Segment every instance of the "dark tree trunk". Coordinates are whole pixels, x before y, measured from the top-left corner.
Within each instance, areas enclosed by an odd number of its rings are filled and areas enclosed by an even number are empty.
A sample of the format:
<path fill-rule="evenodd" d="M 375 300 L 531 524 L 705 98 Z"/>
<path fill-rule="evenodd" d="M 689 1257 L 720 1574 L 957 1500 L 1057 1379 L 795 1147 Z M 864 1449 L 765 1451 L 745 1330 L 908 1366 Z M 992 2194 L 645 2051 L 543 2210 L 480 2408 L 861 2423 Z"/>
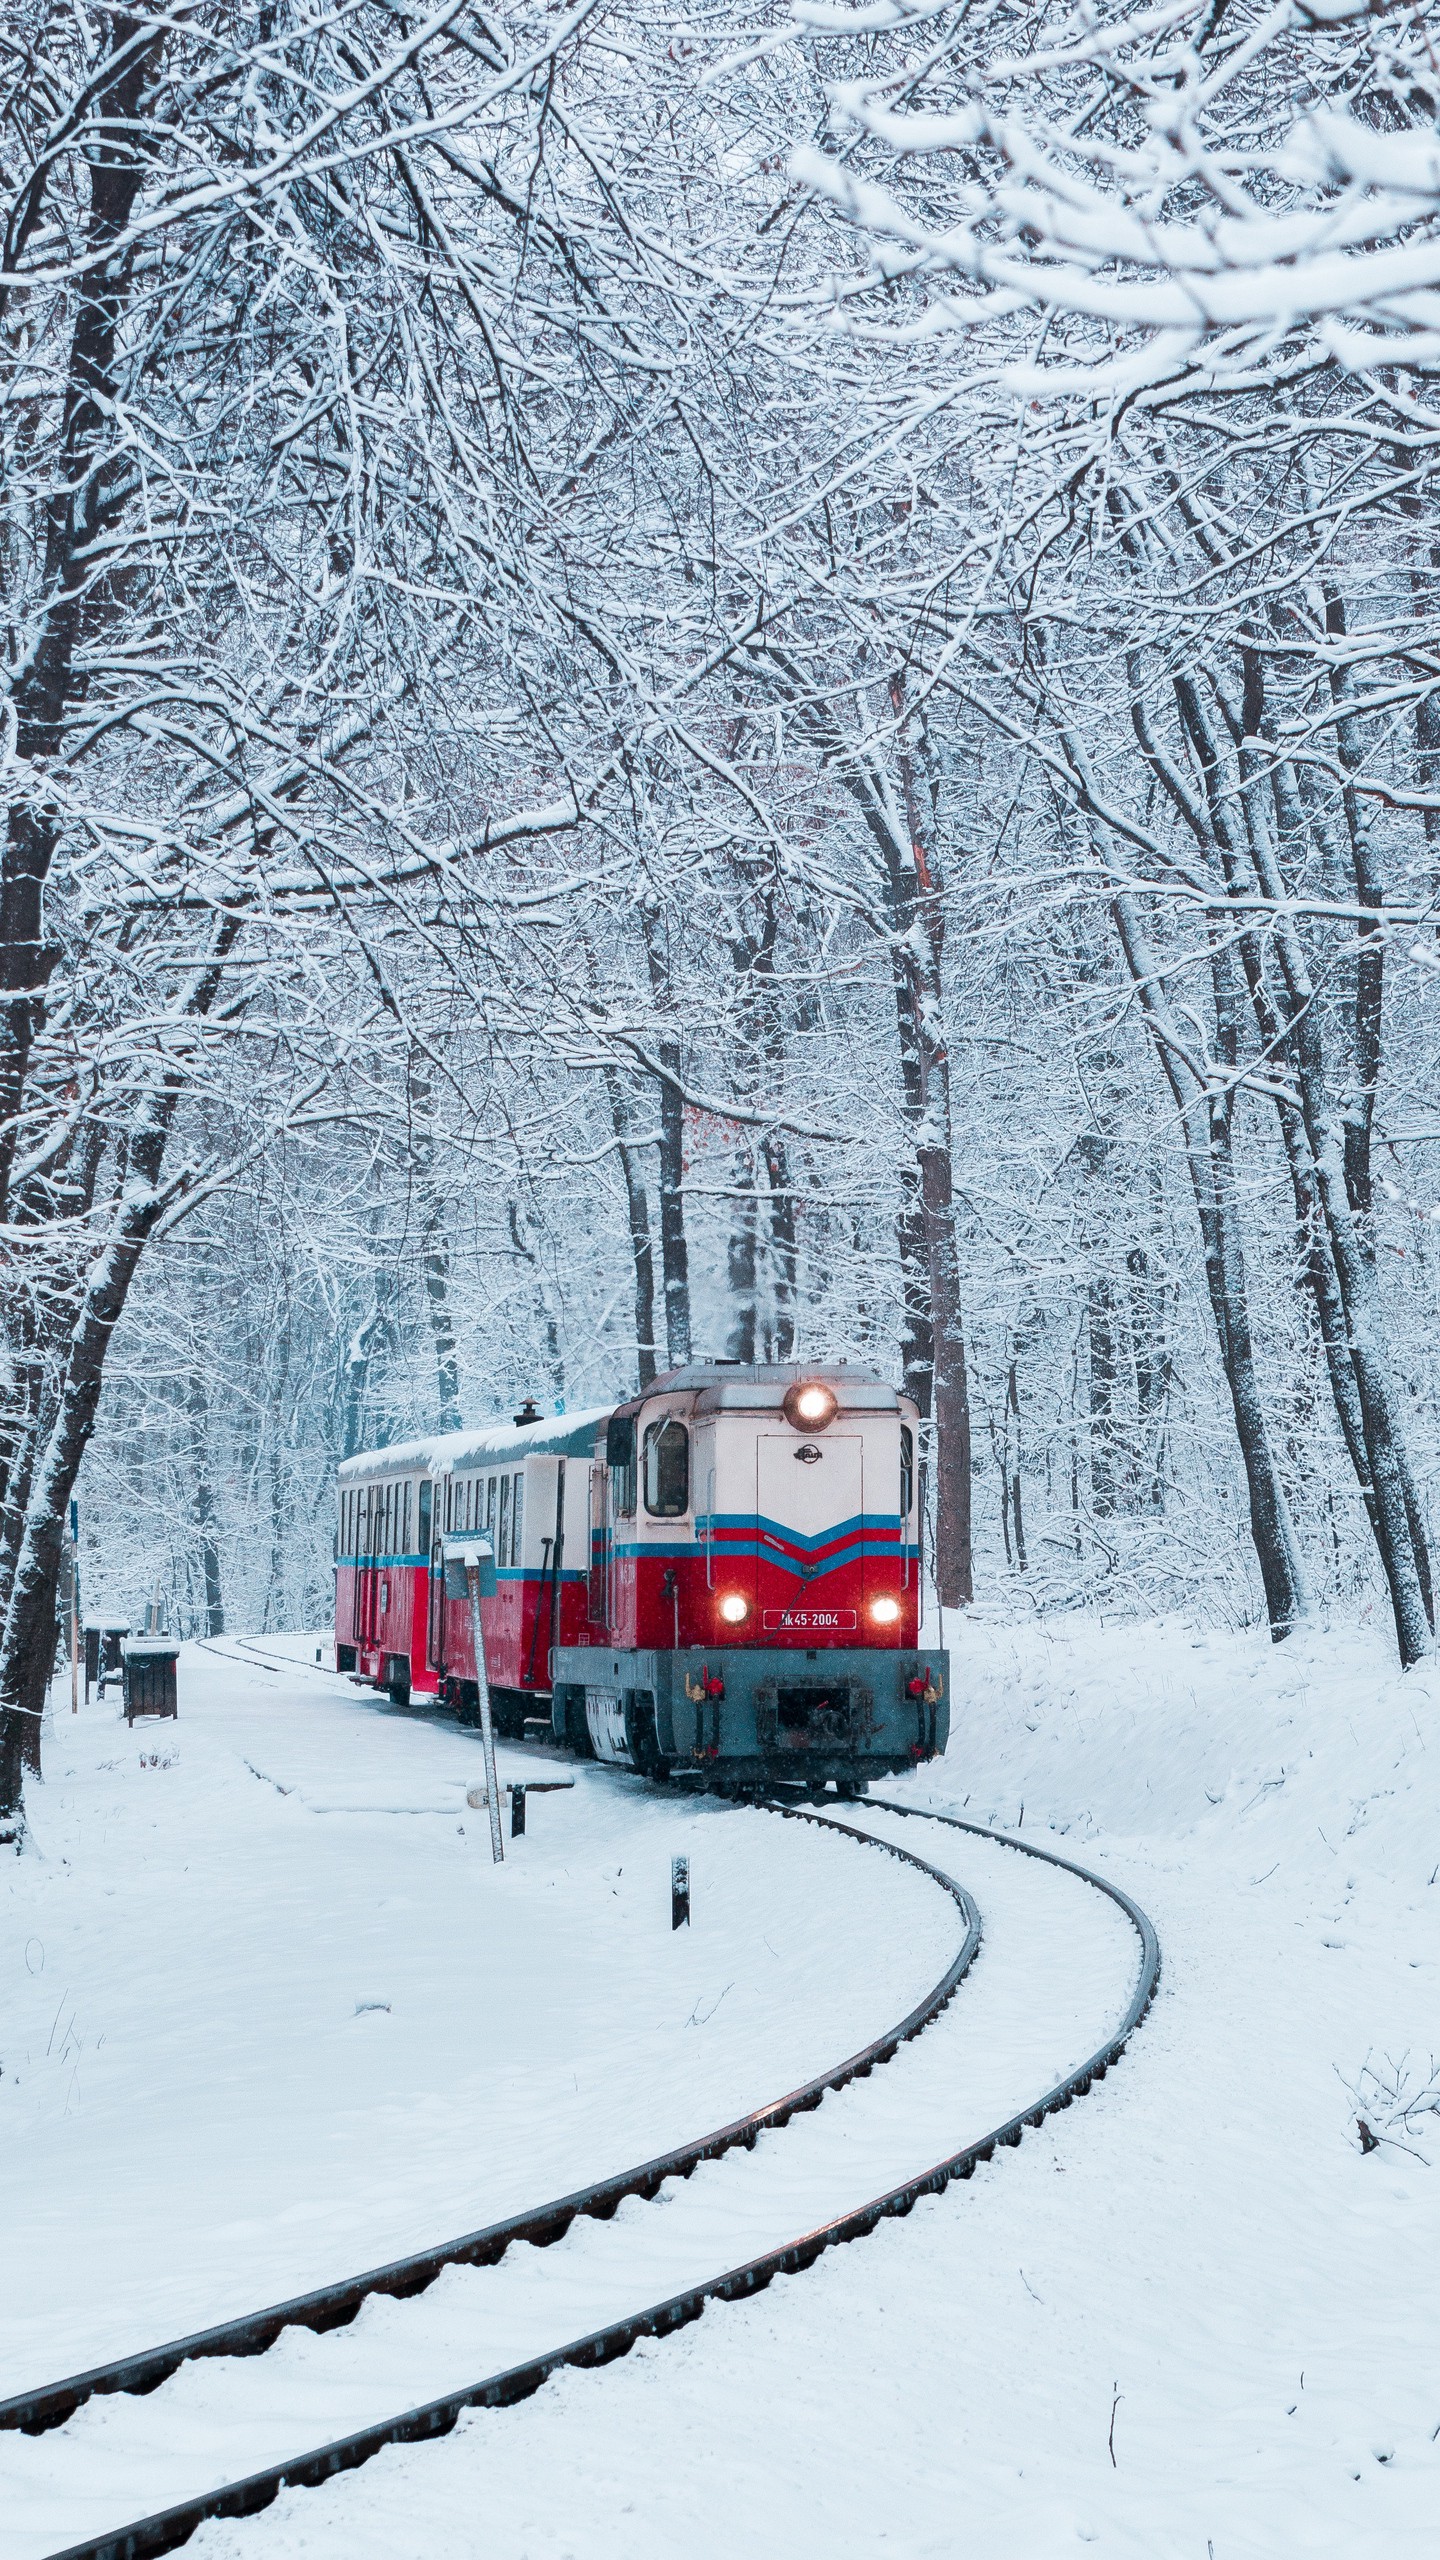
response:
<path fill-rule="evenodd" d="M 732 1164 L 735 1191 L 727 1249 L 727 1283 L 730 1308 L 730 1321 L 726 1344 L 728 1356 L 748 1366 L 754 1363 L 757 1355 L 757 1209 L 751 1160 L 747 1150 L 738 1150 Z"/>
<path fill-rule="evenodd" d="M 445 1433 L 461 1428 L 458 1355 L 451 1302 L 449 1256 L 444 1204 L 436 1193 L 434 1091 L 428 1061 L 412 1052 L 408 1068 L 409 1151 L 422 1244 L 421 1260 L 436 1380 L 437 1429 Z"/>
<path fill-rule="evenodd" d="M 898 679 L 889 688 L 898 728 L 896 762 L 902 801 L 898 811 L 879 771 L 858 762 L 843 776 L 862 813 L 883 864 L 899 1037 L 902 1097 L 914 1147 L 915 1191 L 903 1189 L 896 1232 L 900 1251 L 907 1387 L 921 1388 L 925 1329 L 928 1325 L 930 1392 L 915 1399 L 933 1428 L 935 1510 L 934 1565 L 937 1598 L 942 1608 L 966 1605 L 973 1599 L 971 1418 L 953 1187 L 951 1086 L 943 984 L 944 900 L 938 857 L 930 843 L 902 687 Z M 918 1233 L 923 1261 L 923 1282 L 911 1261 Z"/>
<path fill-rule="evenodd" d="M 684 1210 L 684 1109 L 680 1081 L 680 1057 L 677 1043 L 663 1042 L 658 1050 L 664 1077 L 659 1090 L 659 1201 L 662 1279 L 668 1368 L 675 1369 L 688 1364 L 692 1356 L 689 1272 Z"/>
<path fill-rule="evenodd" d="M 458 1353 L 451 1304 L 448 1242 L 442 1217 L 435 1213 L 427 1228 L 422 1259 L 432 1347 L 435 1362 L 437 1427 L 443 1433 L 461 1429 Z"/>
<path fill-rule="evenodd" d="M 1247 848 L 1258 887 L 1275 904 L 1271 936 L 1279 980 L 1272 990 L 1254 931 L 1243 926 L 1235 937 L 1256 1021 L 1269 1060 L 1294 1074 L 1294 1097 L 1276 1096 L 1300 1222 L 1318 1237 L 1305 1270 L 1313 1289 L 1339 1423 L 1357 1473 L 1390 1592 L 1402 1662 L 1412 1663 L 1430 1651 L 1433 1611 L 1428 1546 L 1389 1367 L 1368 1229 L 1369 1167 L 1369 1124 L 1378 1051 L 1383 935 L 1364 926 L 1357 965 L 1352 1090 L 1358 1125 L 1343 1126 L 1331 1100 L 1316 998 L 1306 953 L 1286 912 L 1286 891 L 1262 804 L 1261 767 L 1265 766 L 1282 835 L 1300 842 L 1308 828 L 1324 831 L 1263 732 L 1263 667 L 1258 652 L 1246 652 L 1239 769 Z M 1174 686 L 1181 720 L 1203 778 L 1205 806 L 1197 807 L 1151 743 L 1137 695 L 1133 717 L 1143 750 L 1209 858 L 1217 857 L 1231 898 L 1243 888 L 1218 746 L 1192 677 Z M 1349 837 L 1361 905 L 1373 906 L 1378 892 L 1371 848 L 1352 823 Z M 1321 1254 L 1314 1210 L 1317 1205 L 1326 1249 Z M 1324 845 L 1332 865 L 1339 859 L 1328 835 Z"/>
<path fill-rule="evenodd" d="M 1142 1012 L 1177 1109 L 1200 1224 L 1208 1295 L 1247 1482 L 1252 1540 L 1259 1566 L 1272 1636 L 1279 1642 L 1308 1611 L 1309 1599 L 1288 1505 L 1269 1438 L 1264 1399 L 1256 1373 L 1248 1309 L 1248 1291 L 1231 1152 L 1231 1092 L 1210 1093 L 1187 1069 L 1188 1045 L 1181 1026 L 1171 1018 L 1168 996 L 1130 900 L 1119 896 L 1112 907 L 1121 946 Z M 1238 1008 L 1225 952 L 1218 951 L 1211 972 L 1217 1007 L 1217 1050 L 1223 1060 L 1238 1049 Z"/>
<path fill-rule="evenodd" d="M 1008 1511 L 1013 1530 L 1014 1560 L 1022 1573 L 1028 1570 L 1028 1561 L 1022 1495 L 1021 1434 L 1020 1404 L 1018 1391 L 1019 1347 L 1017 1343 L 1008 1368 L 1006 1387 L 1006 1424 L 1004 1445 L 1009 1477 Z"/>
<path fill-rule="evenodd" d="M 206 1636 L 215 1637 L 225 1632 L 220 1557 L 215 1528 L 209 1429 L 209 1405 L 203 1375 L 198 1366 L 191 1370 L 188 1398 L 192 1461 L 194 1473 L 194 1515 L 205 1595 L 204 1614 Z"/>
<path fill-rule="evenodd" d="M 1255 770 L 1262 733 L 1263 675 L 1257 653 L 1246 664 L 1246 735 L 1240 752 L 1248 847 L 1260 889 L 1278 905 L 1273 935 L 1281 982 L 1275 999 L 1261 983 L 1258 960 L 1245 960 L 1257 1019 L 1295 1078 L 1295 1101 L 1282 1104 L 1281 1123 L 1291 1161 L 1298 1217 L 1317 1237 L 1308 1265 L 1340 1425 L 1359 1480 L 1391 1596 L 1401 1660 L 1410 1666 L 1432 1650 L 1434 1610 L 1428 1539 L 1409 1456 L 1386 1342 L 1371 1230 L 1370 1132 L 1379 1057 L 1385 938 L 1379 928 L 1362 925 L 1354 975 L 1349 1106 L 1342 1117 L 1333 1103 L 1314 984 L 1300 937 L 1283 911 L 1285 887 L 1260 805 Z M 1347 817 L 1357 899 L 1365 910 L 1378 906 L 1383 889 L 1368 832 L 1349 806 L 1356 796 L 1346 789 Z M 1265 739 L 1264 751 L 1274 764 L 1272 792 L 1283 832 L 1298 832 L 1306 817 L 1292 783 Z M 1347 718 L 1341 760 L 1352 770 L 1361 746 Z"/>
<path fill-rule="evenodd" d="M 1162 1513 L 1165 1507 L 1164 1449 L 1173 1370 L 1164 1279 L 1153 1270 L 1151 1253 L 1138 1244 L 1129 1249 L 1125 1260 L 1130 1286 L 1136 1391 L 1137 1436 L 1136 1453 L 1136 1501 L 1139 1508 Z"/>
<path fill-rule="evenodd" d="M 109 67 L 97 67 L 89 95 L 87 263 L 70 346 L 60 467 L 45 517 L 45 601 L 37 641 L 10 690 L 13 769 L 34 774 L 57 755 L 67 714 L 87 686 L 76 662 L 79 641 L 107 610 L 96 564 L 129 477 L 124 460 L 116 467 L 112 445 L 117 335 L 133 269 L 111 267 L 108 256 L 127 225 L 145 174 L 142 104 L 165 38 L 162 31 L 141 46 L 135 22 L 117 15 L 108 22 Z M 14 797 L 0 863 L 0 1217 L 7 1215 L 11 1169 L 33 1045 L 45 1015 L 46 992 L 59 952 L 44 934 L 44 895 L 59 836 L 60 811 L 46 800 Z"/>
<path fill-rule="evenodd" d="M 1092 1508 L 1096 1517 L 1112 1516 L 1116 1507 L 1116 1428 L 1115 1393 L 1117 1372 L 1114 1291 L 1109 1277 L 1101 1273 L 1090 1280 L 1087 1296 L 1087 1325 L 1089 1352 L 1090 1461 Z"/>
<path fill-rule="evenodd" d="M 634 1280 L 635 1337 L 638 1387 L 643 1391 L 651 1385 L 657 1375 L 653 1244 L 645 1185 L 631 1140 L 629 1113 L 617 1070 L 608 1068 L 605 1077 L 618 1155 L 626 1190 L 629 1240 Z"/>
<path fill-rule="evenodd" d="M 797 1283 L 795 1202 L 790 1179 L 787 1148 L 778 1133 L 768 1131 L 762 1144 L 770 1195 L 770 1250 L 772 1267 L 773 1357 L 782 1362 L 790 1360 L 794 1354 Z"/>
<path fill-rule="evenodd" d="M 24 1764 L 35 1739 L 55 1652 L 57 1603 L 67 1508 L 95 1421 L 106 1355 L 145 1247 L 169 1202 L 159 1177 L 181 1087 L 179 1069 L 164 1074 L 140 1109 L 127 1149 L 108 1242 L 93 1261 L 78 1304 L 53 1412 L 35 1462 L 0 1650 L 0 1814 L 18 1809 Z M 212 964 L 192 996 L 191 1012 L 204 1017 L 214 1004 L 224 960 L 238 935 L 238 924 L 227 918 L 216 933 Z"/>

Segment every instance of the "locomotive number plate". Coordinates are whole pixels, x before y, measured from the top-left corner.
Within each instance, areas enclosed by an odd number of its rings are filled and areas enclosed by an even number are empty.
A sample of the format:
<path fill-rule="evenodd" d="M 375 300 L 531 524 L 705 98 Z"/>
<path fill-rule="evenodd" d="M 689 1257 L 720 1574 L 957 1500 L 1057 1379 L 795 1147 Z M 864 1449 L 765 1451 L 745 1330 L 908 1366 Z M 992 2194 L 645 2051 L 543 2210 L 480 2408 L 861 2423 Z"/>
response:
<path fill-rule="evenodd" d="M 835 1609 L 794 1608 L 786 1610 L 767 1610 L 763 1612 L 763 1631 L 853 1631 L 858 1623 L 855 1610 Z"/>

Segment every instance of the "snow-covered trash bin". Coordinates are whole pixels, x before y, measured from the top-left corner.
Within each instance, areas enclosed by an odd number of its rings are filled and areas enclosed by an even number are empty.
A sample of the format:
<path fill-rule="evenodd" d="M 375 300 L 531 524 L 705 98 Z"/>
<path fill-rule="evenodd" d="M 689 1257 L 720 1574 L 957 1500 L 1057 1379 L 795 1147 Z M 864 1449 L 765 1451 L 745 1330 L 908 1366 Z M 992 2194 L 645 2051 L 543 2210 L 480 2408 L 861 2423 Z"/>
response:
<path fill-rule="evenodd" d="M 84 1676 L 87 1701 L 92 1687 L 97 1687 L 102 1697 L 107 1681 L 122 1673 L 122 1644 L 130 1632 L 130 1620 L 111 1617 L 88 1619 L 84 1626 Z"/>
<path fill-rule="evenodd" d="M 177 1679 L 178 1641 L 167 1636 L 132 1637 L 122 1644 L 121 1657 L 123 1703 L 127 1726 L 138 1716 L 178 1718 Z"/>

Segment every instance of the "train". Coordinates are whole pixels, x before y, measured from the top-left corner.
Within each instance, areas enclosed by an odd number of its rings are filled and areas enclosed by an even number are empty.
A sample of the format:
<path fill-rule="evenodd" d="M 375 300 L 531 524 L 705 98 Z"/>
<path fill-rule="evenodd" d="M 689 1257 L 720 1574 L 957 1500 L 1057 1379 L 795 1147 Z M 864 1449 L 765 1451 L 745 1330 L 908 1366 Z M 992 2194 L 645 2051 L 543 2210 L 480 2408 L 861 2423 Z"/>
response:
<path fill-rule="evenodd" d="M 354 1455 L 338 1468 L 335 1668 L 402 1701 L 429 1695 L 467 1724 L 479 1717 L 470 1602 L 446 1594 L 446 1545 L 489 1539 L 495 1587 L 480 1603 L 486 1674 L 497 1731 L 552 1741 L 616 1767 L 732 1793 L 794 1785 L 849 1794 L 943 1753 L 949 1734 L 949 1662 L 941 1648 L 921 1645 L 921 1515 L 917 1407 L 877 1372 L 849 1362 L 753 1364 L 719 1360 L 678 1367 L 623 1403 L 544 1418 L 530 1402 L 512 1419 Z"/>

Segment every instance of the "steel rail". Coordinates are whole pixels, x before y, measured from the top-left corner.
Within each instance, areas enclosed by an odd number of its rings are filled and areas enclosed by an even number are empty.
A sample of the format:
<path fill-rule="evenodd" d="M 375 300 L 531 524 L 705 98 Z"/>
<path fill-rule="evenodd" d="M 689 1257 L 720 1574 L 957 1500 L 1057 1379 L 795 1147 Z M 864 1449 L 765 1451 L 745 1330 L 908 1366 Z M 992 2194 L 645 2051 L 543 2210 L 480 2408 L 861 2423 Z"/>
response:
<path fill-rule="evenodd" d="M 1024 2132 L 1089 2092 L 1123 2053 L 1152 2003 L 1160 1976 L 1159 1940 L 1146 1914 L 1123 1889 L 1069 1858 L 962 1818 L 874 1799 L 874 1810 L 938 1822 L 1037 1858 L 1091 1885 L 1115 1903 L 1140 1937 L 1140 1959 L 1135 1988 L 1119 2027 L 1096 2051 L 1047 2091 L 995 2129 L 881 2195 L 735 2268 L 558 2348 L 378 2424 L 50 2556 L 50 2560 L 150 2560 L 181 2547 L 203 2521 L 260 2513 L 286 2487 L 311 2487 L 363 2464 L 389 2445 L 423 2441 L 447 2434 L 468 2409 L 510 2407 L 534 2394 L 559 2369 L 601 2366 L 626 2354 L 641 2338 L 662 2338 L 700 2317 L 710 2301 L 737 2301 L 762 2290 L 779 2275 L 799 2273 L 830 2247 L 868 2236 L 885 2219 L 907 2215 L 924 2195 L 943 2193 L 952 2181 L 967 2180 L 1002 2147 L 1017 2147 Z M 774 1809 L 894 1849 L 894 1843 L 787 1804 Z"/>
<path fill-rule="evenodd" d="M 958 1953 L 932 1989 L 900 2022 L 837 2065 L 783 2096 L 708 2134 L 553 2201 L 446 2242 L 254 2312 L 0 2401 L 0 2428 L 38 2434 L 63 2424 L 93 2395 L 110 2393 L 148 2395 L 192 2358 L 263 2354 L 290 2325 L 322 2331 L 348 2324 L 375 2293 L 406 2299 L 424 2291 L 450 2264 L 493 2265 L 518 2241 L 543 2248 L 560 2240 L 577 2217 L 608 2219 L 628 2197 L 653 2198 L 663 2183 L 742 2145 L 752 2148 L 759 2135 L 818 2105 L 827 2093 L 867 2076 L 942 2013 L 979 1952 L 981 1917 L 966 1889 L 913 1853 L 846 1824 L 828 1822 L 864 1845 L 880 1848 L 930 1877 L 956 1902 L 966 1929 Z"/>

